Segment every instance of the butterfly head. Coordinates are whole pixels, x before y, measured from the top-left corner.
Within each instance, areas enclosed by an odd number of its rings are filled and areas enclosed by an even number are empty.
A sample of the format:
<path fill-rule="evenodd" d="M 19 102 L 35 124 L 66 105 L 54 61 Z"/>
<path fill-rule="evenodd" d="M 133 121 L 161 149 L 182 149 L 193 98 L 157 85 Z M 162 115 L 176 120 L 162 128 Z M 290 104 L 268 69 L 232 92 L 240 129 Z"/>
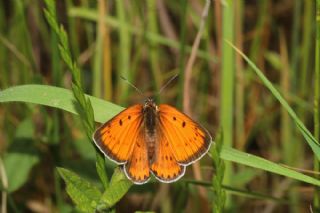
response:
<path fill-rule="evenodd" d="M 148 98 L 145 100 L 144 107 L 142 108 L 147 109 L 152 109 L 156 111 L 158 111 L 158 107 L 153 99 L 154 98 Z"/>

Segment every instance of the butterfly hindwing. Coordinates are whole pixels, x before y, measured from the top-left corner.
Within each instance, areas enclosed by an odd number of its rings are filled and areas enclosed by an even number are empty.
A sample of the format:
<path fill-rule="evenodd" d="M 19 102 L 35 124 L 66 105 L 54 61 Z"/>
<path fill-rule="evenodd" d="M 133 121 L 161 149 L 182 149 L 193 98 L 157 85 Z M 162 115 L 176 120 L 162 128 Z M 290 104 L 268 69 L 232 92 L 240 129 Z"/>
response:
<path fill-rule="evenodd" d="M 169 143 L 170 148 L 171 146 L 172 153 L 178 163 L 182 165 L 188 165 L 202 157 L 206 153 L 210 147 L 211 141 L 211 137 L 207 130 L 206 130 L 186 115 L 180 112 L 175 108 L 165 104 L 161 104 L 159 107 L 159 125 L 161 130 Z"/>
<path fill-rule="evenodd" d="M 132 153 L 134 146 L 135 140 L 133 139 L 137 138 L 140 133 L 141 125 L 143 120 L 143 116 L 142 111 L 143 107 L 141 104 L 137 104 L 128 108 L 124 110 L 118 114 L 113 118 L 104 124 L 95 131 L 93 138 L 96 144 L 103 153 L 108 157 L 114 161 L 119 164 L 123 164 L 127 162 Z"/>
<path fill-rule="evenodd" d="M 148 159 L 148 155 L 147 146 L 145 142 L 144 133 L 144 129 L 142 128 L 136 138 L 132 139 L 136 141 L 134 143 L 133 151 L 128 161 L 124 166 L 124 170 L 127 177 L 132 180 L 135 184 L 141 184 L 145 183 L 149 180 L 150 176 L 150 171 Z"/>
<path fill-rule="evenodd" d="M 168 142 L 161 129 L 159 128 L 157 132 L 158 135 L 157 140 L 157 147 L 156 147 L 154 160 L 151 166 L 151 170 L 154 175 L 158 179 L 162 182 L 172 182 L 177 180 L 184 175 L 185 171 L 185 166 L 179 165 L 174 157 Z"/>

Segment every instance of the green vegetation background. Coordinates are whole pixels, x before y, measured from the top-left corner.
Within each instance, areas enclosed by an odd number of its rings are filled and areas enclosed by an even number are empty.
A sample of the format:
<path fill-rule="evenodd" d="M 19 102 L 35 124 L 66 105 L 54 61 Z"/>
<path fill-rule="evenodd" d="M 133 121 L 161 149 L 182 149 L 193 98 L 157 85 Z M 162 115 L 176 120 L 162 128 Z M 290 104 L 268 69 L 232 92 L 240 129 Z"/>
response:
<path fill-rule="evenodd" d="M 254 212 L 295 212 L 319 210 L 320 200 L 318 193 L 320 148 L 319 143 L 320 1 L 215 1 L 211 2 L 202 38 L 190 76 L 185 75 L 187 61 L 191 53 L 191 47 L 199 29 L 204 1 L 176 1 L 152 0 L 143 2 L 117 1 L 17 1 L 0 1 L 0 122 L 0 140 L 1 212 L 73 212 L 116 211 L 121 212 L 144 211 L 169 212 Z M 148 96 L 153 94 L 172 76 L 178 73 L 180 77 L 165 90 L 157 101 L 174 105 L 185 111 L 185 99 L 190 100 L 189 114 L 207 128 L 214 137 L 216 144 L 197 166 L 189 166 L 184 178 L 174 184 L 163 184 L 153 180 L 142 186 L 133 186 L 114 165 L 95 149 L 90 138 L 97 122 L 107 121 L 124 107 L 144 100 L 119 77 L 125 76 Z M 188 83 L 192 86 L 188 93 L 184 95 L 184 88 Z"/>

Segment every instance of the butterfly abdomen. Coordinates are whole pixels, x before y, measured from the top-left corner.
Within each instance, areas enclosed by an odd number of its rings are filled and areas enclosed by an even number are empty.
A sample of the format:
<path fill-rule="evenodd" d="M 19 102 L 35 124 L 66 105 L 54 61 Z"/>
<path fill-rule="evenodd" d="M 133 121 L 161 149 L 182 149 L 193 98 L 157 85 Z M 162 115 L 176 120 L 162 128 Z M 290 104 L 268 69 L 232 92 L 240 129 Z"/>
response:
<path fill-rule="evenodd" d="M 146 103 L 143 110 L 144 110 L 144 121 L 145 135 L 145 139 L 147 146 L 149 163 L 151 164 L 154 160 L 155 153 L 156 139 L 156 123 L 158 114 L 157 111 L 157 107 L 153 101 L 151 101 Z"/>
<path fill-rule="evenodd" d="M 147 147 L 148 155 L 148 159 L 150 164 L 154 161 L 155 151 L 155 147 L 156 139 L 155 132 L 152 132 L 152 133 L 147 130 L 149 129 L 146 129 L 145 139 Z"/>

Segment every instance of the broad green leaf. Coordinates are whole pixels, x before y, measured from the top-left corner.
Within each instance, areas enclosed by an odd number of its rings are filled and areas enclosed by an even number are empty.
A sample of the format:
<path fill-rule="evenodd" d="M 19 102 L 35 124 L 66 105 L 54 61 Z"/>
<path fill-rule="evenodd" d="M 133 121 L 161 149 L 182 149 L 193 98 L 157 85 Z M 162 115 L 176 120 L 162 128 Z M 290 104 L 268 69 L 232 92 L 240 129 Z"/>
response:
<path fill-rule="evenodd" d="M 14 140 L 11 144 L 7 152 L 4 157 L 4 163 L 6 171 L 8 182 L 8 191 L 12 192 L 18 189 L 27 182 L 28 178 L 29 178 L 29 174 L 33 166 L 39 162 L 39 157 L 37 151 L 34 147 L 32 143 L 33 143 L 33 135 L 34 131 L 33 124 L 31 119 L 27 119 L 18 126 L 16 131 Z"/>
<path fill-rule="evenodd" d="M 22 86 L 18 86 L 6 89 L 0 92 L 0 102 L 24 102 L 44 105 L 62 109 L 69 112 L 76 114 L 73 104 L 74 99 L 71 92 L 65 89 L 50 86 L 40 85 L 26 85 Z M 222 148 L 221 157 L 226 160 L 256 168 L 289 177 L 301 181 L 320 186 L 320 181 L 314 178 L 281 166 L 268 160 L 233 149 Z M 89 96 L 88 96 L 91 100 L 95 115 L 96 121 L 105 122 L 123 109 L 123 108 L 106 101 Z"/>
<path fill-rule="evenodd" d="M 298 128 L 316 156 L 319 161 L 320 159 L 320 147 L 319 143 L 313 136 L 303 123 L 298 117 L 294 111 L 290 106 L 288 103 L 282 96 L 279 92 L 265 76 L 259 68 L 242 52 L 231 43 L 229 41 L 225 41 L 238 52 L 251 67 L 256 73 L 263 83 L 270 91 L 274 96 L 281 104 L 294 121 Z"/>
<path fill-rule="evenodd" d="M 75 107 L 73 103 L 75 100 L 71 91 L 69 90 L 57 87 L 42 85 L 23 85 L 9 88 L 0 92 L 0 102 L 17 102 L 15 101 L 24 102 L 38 104 L 48 106 L 65 110 L 77 115 Z M 120 112 L 123 108 L 109 102 L 91 96 L 87 96 L 92 103 L 94 114 L 95 120 L 102 123 L 113 117 L 116 113 Z"/>
<path fill-rule="evenodd" d="M 82 178 L 76 174 L 66 169 L 62 168 L 57 168 L 58 171 L 60 175 L 64 180 L 66 184 L 66 190 L 69 195 L 73 201 L 76 205 L 77 209 L 78 209 L 83 212 L 95 212 L 95 210 L 99 202 L 101 195 L 101 193 L 98 188 L 86 180 Z"/>
<path fill-rule="evenodd" d="M 102 195 L 100 203 L 98 207 L 98 210 L 108 209 L 115 205 L 127 192 L 133 184 L 125 175 L 120 169 L 121 168 L 117 167 L 114 172 L 110 182 L 109 186 Z"/>
<path fill-rule="evenodd" d="M 4 159 L 4 163 L 7 175 L 8 181 L 8 192 L 12 192 L 20 188 L 23 184 L 27 182 L 29 175 L 30 172 L 33 166 L 37 164 L 39 162 L 39 158 L 37 154 L 33 153 L 29 153 L 25 152 L 26 153 L 18 152 L 10 152 L 5 155 Z"/>

